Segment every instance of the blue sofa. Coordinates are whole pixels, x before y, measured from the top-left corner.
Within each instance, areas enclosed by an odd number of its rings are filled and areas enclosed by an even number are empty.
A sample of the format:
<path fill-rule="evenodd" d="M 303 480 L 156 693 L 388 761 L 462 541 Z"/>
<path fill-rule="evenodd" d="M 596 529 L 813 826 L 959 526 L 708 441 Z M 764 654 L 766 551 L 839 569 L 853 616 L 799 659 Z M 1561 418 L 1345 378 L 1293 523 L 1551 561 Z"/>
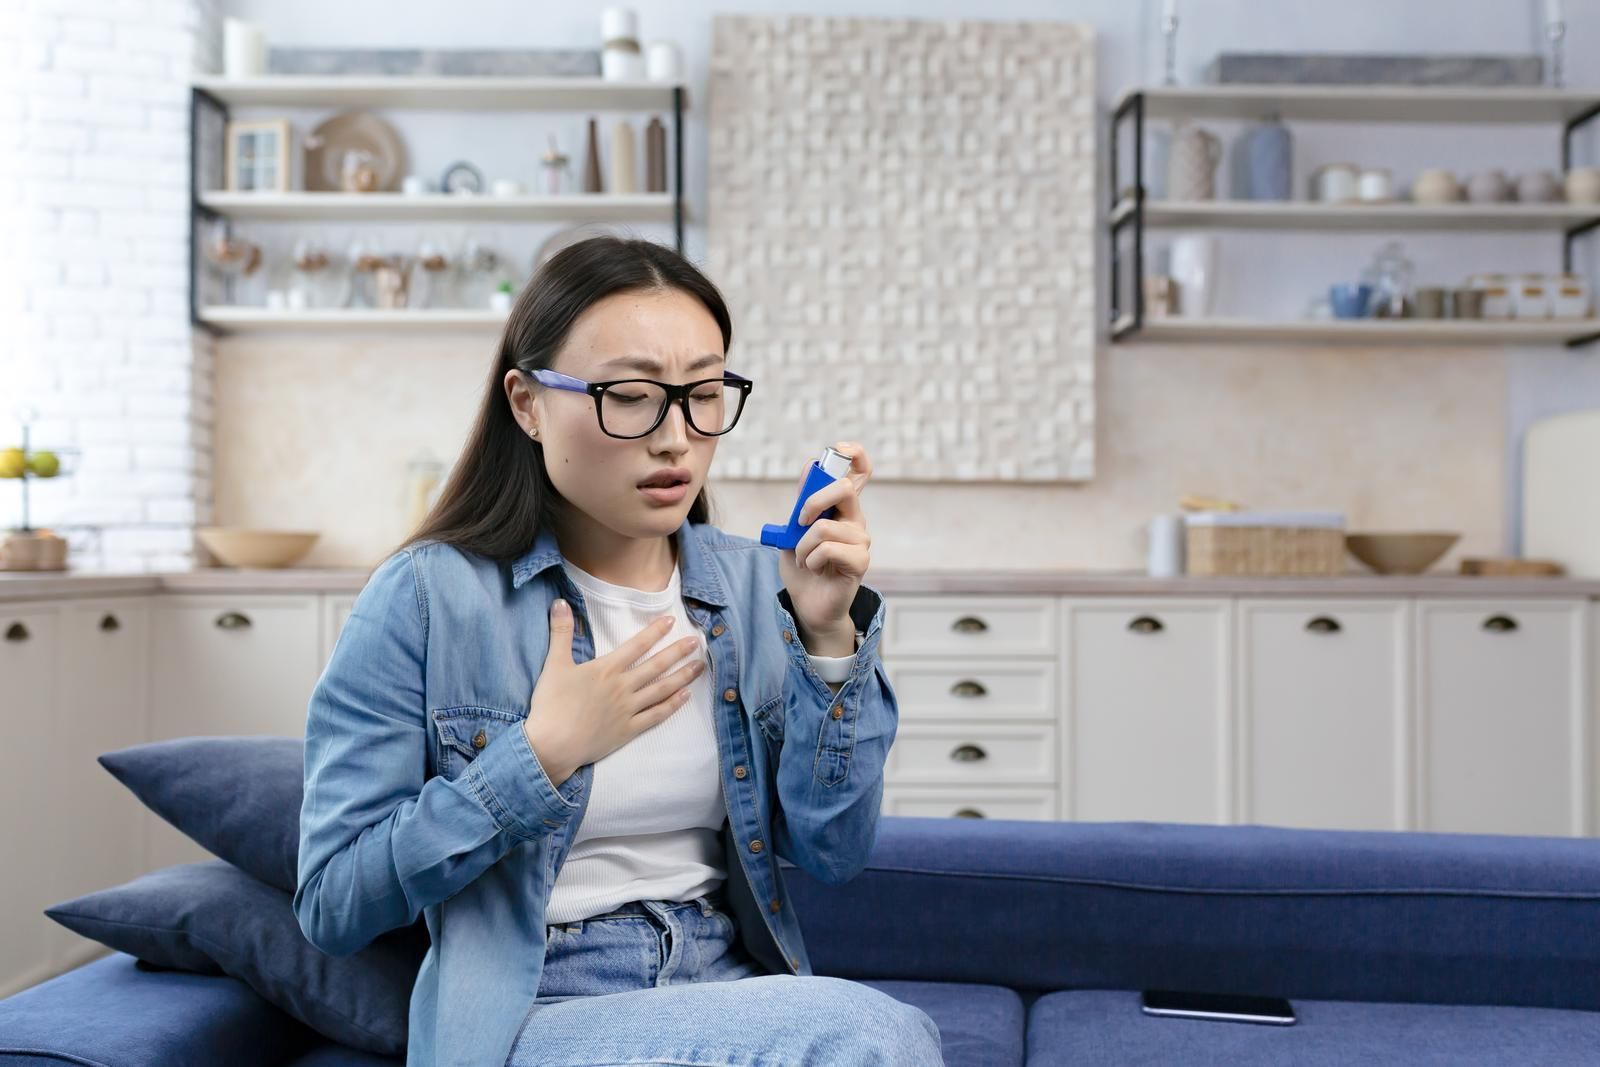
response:
<path fill-rule="evenodd" d="M 1018 1064 L 1600 1064 L 1600 842 L 1565 838 L 1352 832 L 1140 823 L 1047 823 L 885 817 L 869 869 L 845 886 L 827 887 L 787 871 L 816 971 L 867 982 L 926 1010 L 941 1027 L 947 1065 Z M 0 1064 L 86 1064 L 133 1067 L 203 1064 L 345 1067 L 400 1063 L 326 1042 L 231 978 L 153 970 L 119 952 L 0 1001 Z M 1286 1027 L 1145 1017 L 1137 993 L 1147 987 L 1284 995 L 1294 1002 L 1299 1022 Z"/>

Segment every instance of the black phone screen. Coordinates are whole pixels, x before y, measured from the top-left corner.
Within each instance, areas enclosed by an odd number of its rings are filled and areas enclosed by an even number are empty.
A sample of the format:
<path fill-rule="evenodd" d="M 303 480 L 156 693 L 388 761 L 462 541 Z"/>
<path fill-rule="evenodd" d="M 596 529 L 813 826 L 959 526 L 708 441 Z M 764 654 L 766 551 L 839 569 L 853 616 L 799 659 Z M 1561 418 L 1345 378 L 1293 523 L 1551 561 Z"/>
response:
<path fill-rule="evenodd" d="M 1162 990 L 1151 990 L 1142 993 L 1143 1009 L 1146 1013 L 1194 1018 L 1204 1018 L 1283 1025 L 1293 1023 L 1295 1019 L 1292 1007 L 1286 999 L 1277 997 L 1221 994 Z"/>

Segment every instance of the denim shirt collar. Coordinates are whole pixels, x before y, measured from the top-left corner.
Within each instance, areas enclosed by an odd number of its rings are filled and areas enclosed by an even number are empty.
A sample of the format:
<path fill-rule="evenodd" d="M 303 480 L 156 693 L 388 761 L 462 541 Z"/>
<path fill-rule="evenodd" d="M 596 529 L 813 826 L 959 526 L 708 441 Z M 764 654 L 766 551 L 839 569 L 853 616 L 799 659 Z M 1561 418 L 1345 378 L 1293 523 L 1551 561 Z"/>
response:
<path fill-rule="evenodd" d="M 719 571 L 690 521 L 686 517 L 676 533 L 681 590 L 683 594 L 706 604 L 724 608 L 730 603 Z M 547 569 L 561 566 L 563 559 L 554 530 L 547 524 L 541 527 L 531 548 L 511 564 L 512 588 L 517 589 Z"/>

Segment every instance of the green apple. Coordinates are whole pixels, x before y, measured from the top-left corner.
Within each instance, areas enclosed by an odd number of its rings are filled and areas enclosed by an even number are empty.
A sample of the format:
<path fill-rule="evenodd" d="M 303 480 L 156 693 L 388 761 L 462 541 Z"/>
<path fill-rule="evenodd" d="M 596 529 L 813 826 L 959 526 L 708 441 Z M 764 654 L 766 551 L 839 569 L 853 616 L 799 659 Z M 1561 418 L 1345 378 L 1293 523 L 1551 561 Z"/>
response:
<path fill-rule="evenodd" d="M 0 451 L 0 478 L 14 479 L 23 477 L 26 469 L 26 460 L 22 448 L 7 448 Z"/>
<path fill-rule="evenodd" d="M 35 476 L 42 478 L 53 478 L 59 473 L 60 467 L 59 457 L 53 452 L 46 450 L 32 452 L 28 460 L 28 467 Z"/>

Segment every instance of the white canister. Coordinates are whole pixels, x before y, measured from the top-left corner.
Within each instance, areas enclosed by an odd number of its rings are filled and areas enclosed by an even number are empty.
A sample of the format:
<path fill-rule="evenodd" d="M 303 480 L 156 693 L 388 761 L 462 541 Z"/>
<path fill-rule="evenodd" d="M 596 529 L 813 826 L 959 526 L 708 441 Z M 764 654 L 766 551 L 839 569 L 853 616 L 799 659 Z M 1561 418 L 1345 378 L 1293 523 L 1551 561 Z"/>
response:
<path fill-rule="evenodd" d="M 1355 200 L 1357 196 L 1359 173 L 1355 165 L 1350 163 L 1335 163 L 1316 168 L 1311 177 L 1311 196 L 1313 200 L 1331 203 L 1340 203 Z"/>
<path fill-rule="evenodd" d="M 1166 514 L 1153 517 L 1148 524 L 1147 574 L 1152 577 L 1165 578 L 1184 574 L 1185 524 L 1182 516 Z"/>
<path fill-rule="evenodd" d="M 681 50 L 675 42 L 662 40 L 650 42 L 646 52 L 646 77 L 651 81 L 676 84 L 684 81 L 684 63 Z"/>
<path fill-rule="evenodd" d="M 406 195 L 413 196 L 427 195 L 431 190 L 429 179 L 421 175 L 410 174 L 403 177 L 401 184 L 401 192 Z"/>
<path fill-rule="evenodd" d="M 513 179 L 497 178 L 491 183 L 491 195 L 498 197 L 516 197 L 524 194 L 525 188 L 521 182 Z"/>
<path fill-rule="evenodd" d="M 1551 317 L 1566 319 L 1588 317 L 1590 310 L 1590 290 L 1587 280 L 1581 275 L 1565 273 L 1551 279 Z"/>
<path fill-rule="evenodd" d="M 1551 287 L 1547 278 L 1539 274 L 1527 274 L 1519 277 L 1511 289 L 1513 317 L 1520 319 L 1530 319 L 1549 318 L 1552 309 Z"/>
<path fill-rule="evenodd" d="M 1512 284 L 1505 274 L 1490 273 L 1472 276 L 1470 283 L 1472 287 L 1483 291 L 1482 317 L 1486 319 L 1505 319 L 1512 315 Z"/>
<path fill-rule="evenodd" d="M 227 78 L 246 78 L 263 76 L 266 71 L 266 44 L 263 30 L 255 24 L 242 19 L 230 17 L 224 19 L 223 72 Z"/>
<path fill-rule="evenodd" d="M 643 81 L 645 74 L 644 57 L 638 42 L 638 25 L 637 14 L 632 8 L 608 7 L 601 11 L 602 79 L 610 81 Z"/>
<path fill-rule="evenodd" d="M 1359 200 L 1366 202 L 1387 202 L 1393 200 L 1394 192 L 1392 173 L 1386 168 L 1366 168 L 1358 175 L 1356 195 Z"/>

